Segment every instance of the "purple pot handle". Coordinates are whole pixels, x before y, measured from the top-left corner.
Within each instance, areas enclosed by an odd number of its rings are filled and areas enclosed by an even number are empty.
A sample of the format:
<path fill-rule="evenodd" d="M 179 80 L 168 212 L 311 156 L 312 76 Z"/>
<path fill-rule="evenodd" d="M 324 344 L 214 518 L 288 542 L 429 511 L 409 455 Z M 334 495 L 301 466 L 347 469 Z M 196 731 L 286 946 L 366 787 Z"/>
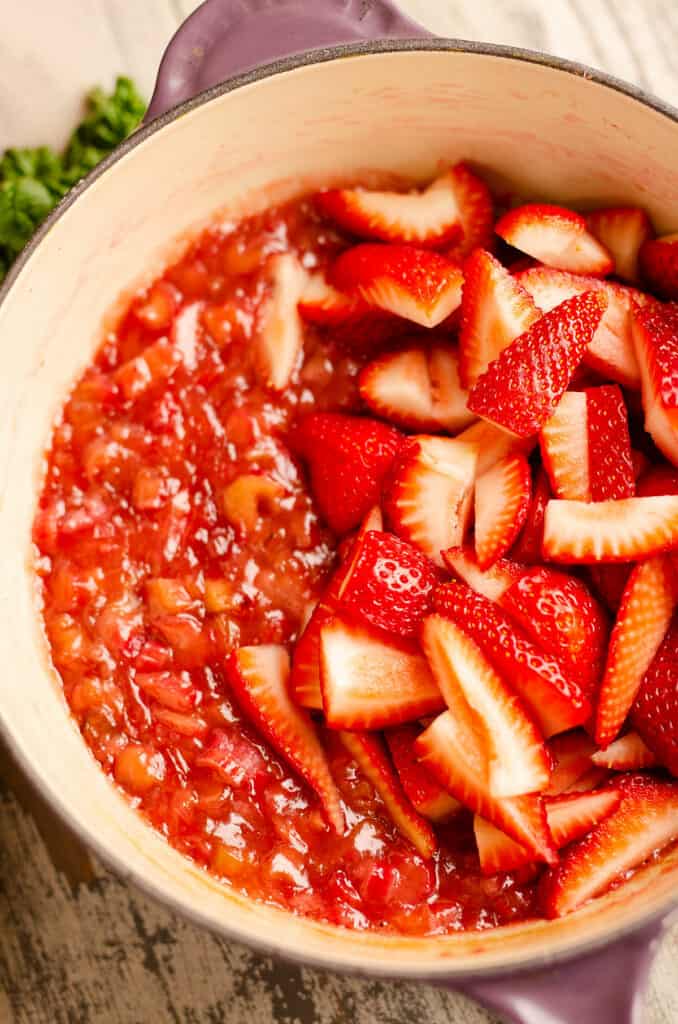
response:
<path fill-rule="evenodd" d="M 655 922 L 640 931 L 589 955 L 538 971 L 452 985 L 455 990 L 462 992 L 496 1013 L 508 1024 L 642 1024 L 644 996 L 652 960 L 664 928 L 663 924 Z"/>
<path fill-rule="evenodd" d="M 314 48 L 374 39 L 430 37 L 431 33 L 400 13 L 390 0 L 206 0 L 180 27 L 167 47 L 161 63 L 147 118 L 151 120 L 208 88 L 255 67 Z"/>

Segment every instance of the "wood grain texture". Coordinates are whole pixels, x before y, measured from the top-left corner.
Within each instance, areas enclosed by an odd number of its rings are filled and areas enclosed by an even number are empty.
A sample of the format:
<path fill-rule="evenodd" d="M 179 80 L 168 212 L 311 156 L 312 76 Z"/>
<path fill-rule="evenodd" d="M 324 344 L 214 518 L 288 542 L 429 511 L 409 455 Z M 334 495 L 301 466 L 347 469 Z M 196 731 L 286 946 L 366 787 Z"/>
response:
<path fill-rule="evenodd" d="M 0 1024 L 376 1024 L 484 1024 L 494 1020 L 462 997 L 421 986 L 363 982 L 276 963 L 197 929 L 140 895 L 90 859 L 27 788 L 0 753 Z M 194 0 L 6 0 L 0 7 L 0 146 L 63 141 L 80 111 L 83 91 L 95 82 L 109 82 L 120 70 L 132 74 L 149 95 L 160 53 L 179 21 L 198 5 Z M 400 0 L 403 10 L 437 33 L 541 49 L 600 67 L 678 103 L 678 5 L 667 0 Z M 674 1024 L 678 1019 L 678 931 L 666 939 L 654 969 L 645 1024 Z"/>

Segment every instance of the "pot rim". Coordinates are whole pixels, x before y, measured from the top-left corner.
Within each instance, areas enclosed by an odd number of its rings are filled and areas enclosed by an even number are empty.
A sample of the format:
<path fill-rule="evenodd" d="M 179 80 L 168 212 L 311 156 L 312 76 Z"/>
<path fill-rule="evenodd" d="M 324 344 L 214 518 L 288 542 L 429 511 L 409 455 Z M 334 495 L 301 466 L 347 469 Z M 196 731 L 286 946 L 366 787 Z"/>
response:
<path fill-rule="evenodd" d="M 283 950 L 263 937 L 245 936 L 237 929 L 210 919 L 129 865 L 115 853 L 107 849 L 82 821 L 61 804 L 58 794 L 50 793 L 30 759 L 24 755 L 0 714 L 0 736 L 30 783 L 80 841 L 117 876 L 181 917 L 225 939 L 243 944 L 259 954 L 273 956 L 295 964 L 362 977 L 395 978 L 443 983 L 449 981 L 459 985 L 467 981 L 501 977 L 538 969 L 580 958 L 645 929 L 658 928 L 678 905 L 678 896 L 668 900 L 663 908 L 640 915 L 623 933 L 603 934 L 551 953 L 547 951 L 524 961 L 456 968 L 452 959 L 443 960 L 435 967 L 418 967 L 413 953 L 412 965 L 392 967 L 381 964 L 366 966 L 336 962 L 329 956 Z M 678 124 L 678 108 L 643 89 L 582 63 L 521 47 L 434 36 L 423 38 L 364 41 L 312 49 L 258 66 L 210 87 L 168 110 L 134 132 L 71 189 L 48 216 L 18 256 L 0 288 L 0 307 L 5 302 L 15 281 L 59 218 L 76 202 L 81 195 L 122 158 L 161 129 L 200 106 L 249 84 L 309 65 L 326 63 L 346 57 L 377 55 L 392 52 L 424 51 L 462 53 L 534 64 L 590 81 L 625 95 Z"/>

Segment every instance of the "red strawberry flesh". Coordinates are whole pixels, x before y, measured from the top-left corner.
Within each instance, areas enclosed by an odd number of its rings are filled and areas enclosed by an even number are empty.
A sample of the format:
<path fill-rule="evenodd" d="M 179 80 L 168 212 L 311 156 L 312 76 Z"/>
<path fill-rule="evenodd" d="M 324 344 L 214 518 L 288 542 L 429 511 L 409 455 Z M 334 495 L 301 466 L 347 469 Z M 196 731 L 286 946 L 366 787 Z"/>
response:
<path fill-rule="evenodd" d="M 431 610 L 434 590 L 439 581 L 439 574 L 434 565 L 419 550 L 389 533 L 368 530 L 356 543 L 344 581 L 339 590 L 337 607 L 349 615 L 378 628 L 402 637 L 414 637 L 424 616 Z"/>
<path fill-rule="evenodd" d="M 566 301 L 545 315 L 503 351 L 478 380 L 471 392 L 468 403 L 470 411 L 521 437 L 528 437 L 538 432 L 552 413 L 570 381 L 595 333 L 607 303 L 605 296 L 595 292 L 587 292 Z"/>
<path fill-rule="evenodd" d="M 398 431 L 375 420 L 334 413 L 313 413 L 304 417 L 295 429 L 292 439 L 293 448 L 309 463 L 312 491 L 320 511 L 332 529 L 340 535 L 356 527 L 373 506 L 379 503 L 383 480 L 405 439 Z"/>
<path fill-rule="evenodd" d="M 529 708 L 545 737 L 570 729 L 587 721 L 591 713 L 591 707 L 580 686 L 566 675 L 556 659 L 537 648 L 521 629 L 496 604 L 460 583 L 449 583 L 439 588 L 435 596 L 435 609 L 458 624 L 481 648 L 489 660 L 511 685 Z"/>
<path fill-rule="evenodd" d="M 320 629 L 321 685 L 324 711 L 328 725 L 333 728 L 356 730 L 374 730 L 396 725 L 439 711 L 444 703 L 424 658 L 414 646 L 387 640 L 373 630 L 335 618 Z"/>
<path fill-rule="evenodd" d="M 558 866 L 544 876 L 541 887 L 542 905 L 547 918 L 556 918 L 571 912 L 592 898 L 603 894 L 613 882 L 642 864 L 654 853 L 678 838 L 678 785 L 639 775 L 628 777 L 621 785 L 622 798 L 619 806 L 584 838 L 569 848 Z"/>
<path fill-rule="evenodd" d="M 338 793 L 330 772 L 325 753 L 310 717 L 306 712 L 293 704 L 288 693 L 289 657 L 284 647 L 273 645 L 240 647 L 229 659 L 227 665 L 228 678 L 239 703 L 250 720 L 275 750 L 283 756 L 318 795 L 326 818 L 334 831 L 340 834 L 344 831 L 344 817 Z"/>

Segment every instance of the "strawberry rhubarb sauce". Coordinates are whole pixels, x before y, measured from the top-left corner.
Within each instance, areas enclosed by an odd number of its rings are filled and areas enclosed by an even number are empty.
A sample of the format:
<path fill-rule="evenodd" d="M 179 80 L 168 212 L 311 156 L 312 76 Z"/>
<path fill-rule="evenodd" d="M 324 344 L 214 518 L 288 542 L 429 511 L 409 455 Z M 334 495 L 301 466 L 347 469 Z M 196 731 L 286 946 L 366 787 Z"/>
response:
<path fill-rule="evenodd" d="M 634 208 L 601 209 L 585 215 L 561 207 L 526 204 L 497 216 L 483 179 L 460 163 L 423 189 L 402 193 L 334 189 L 204 233 L 177 264 L 134 299 L 67 400 L 53 435 L 33 533 L 46 634 L 71 712 L 96 760 L 170 845 L 249 896 L 332 924 L 418 935 L 494 927 L 537 916 L 559 917 L 602 894 L 678 838 L 677 600 L 678 468 L 678 242 L 655 237 L 645 212 Z"/>

